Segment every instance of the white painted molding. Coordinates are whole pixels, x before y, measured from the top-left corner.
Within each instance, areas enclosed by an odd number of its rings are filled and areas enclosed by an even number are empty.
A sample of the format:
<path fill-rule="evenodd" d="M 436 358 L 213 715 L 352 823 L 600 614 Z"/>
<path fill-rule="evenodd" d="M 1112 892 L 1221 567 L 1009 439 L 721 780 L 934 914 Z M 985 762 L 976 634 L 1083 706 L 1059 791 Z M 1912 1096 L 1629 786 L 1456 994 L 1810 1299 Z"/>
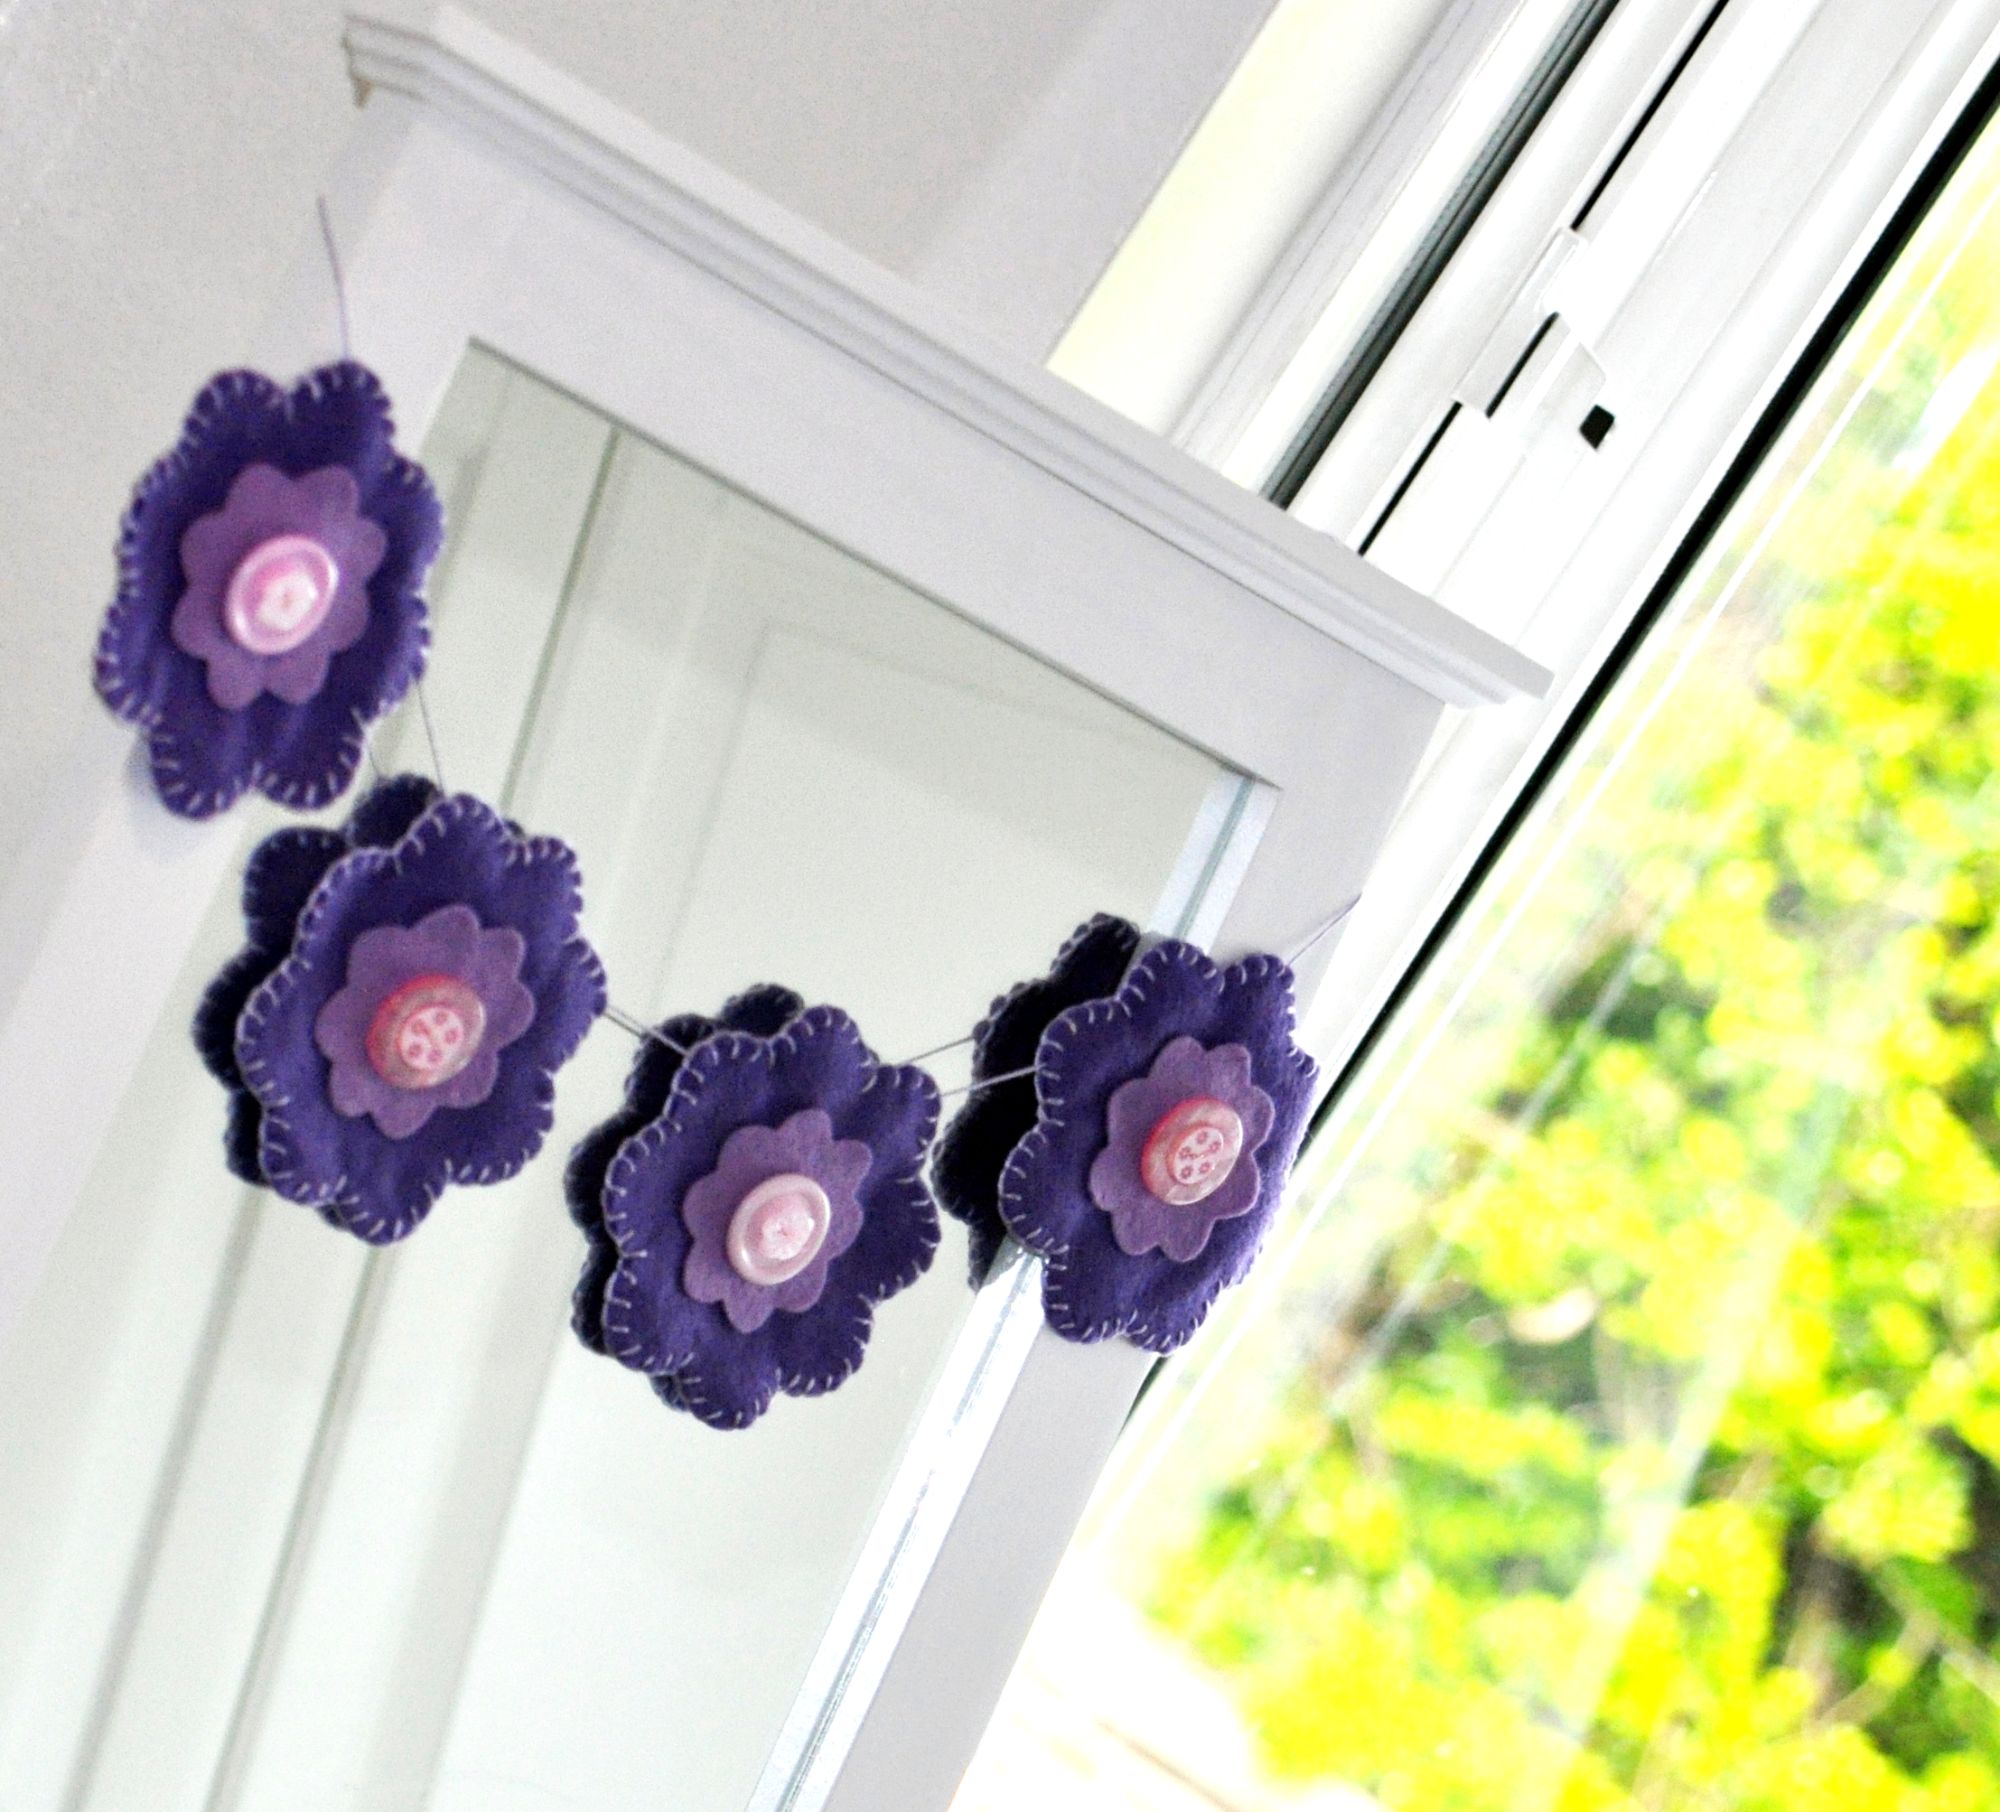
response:
<path fill-rule="evenodd" d="M 357 87 L 398 93 L 498 145 L 542 176 L 843 349 L 892 381 L 1444 703 L 1474 705 L 1545 692 L 1553 676 L 1506 644 L 1374 569 L 1326 535 L 1302 525 L 1039 369 L 994 347 L 913 288 L 495 33 L 455 5 L 393 0 L 348 22 L 346 44 Z"/>

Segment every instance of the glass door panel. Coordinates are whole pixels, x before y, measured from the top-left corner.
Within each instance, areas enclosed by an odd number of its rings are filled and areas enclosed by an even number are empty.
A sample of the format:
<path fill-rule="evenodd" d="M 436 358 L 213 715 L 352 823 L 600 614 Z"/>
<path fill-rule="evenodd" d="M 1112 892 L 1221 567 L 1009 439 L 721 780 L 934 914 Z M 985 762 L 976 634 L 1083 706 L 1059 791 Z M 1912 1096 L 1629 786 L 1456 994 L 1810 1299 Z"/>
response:
<path fill-rule="evenodd" d="M 640 1378 L 577 1347 L 565 1323 L 581 1246 L 561 1204 L 562 1154 L 617 1098 L 633 1041 L 606 1022 L 559 1081 L 557 1127 L 539 1161 L 508 1186 L 452 1193 L 404 1247 L 370 1254 L 290 1205 L 228 1186 L 219 1161 L 220 1094 L 197 1069 L 181 1017 L 236 938 L 235 901 L 221 900 L 34 1307 L 0 1358 L 0 1803 L 91 1808 L 574 1808 L 656 1804 L 734 1812 L 749 1796 L 971 1301 L 956 1226 L 922 1282 L 881 1308 L 865 1367 L 829 1398 L 780 1401 L 751 1431 L 718 1435 L 662 1407 Z M 579 849 L 589 927 L 624 1011 L 651 1019 L 772 979 L 851 1010 L 878 1053 L 899 1060 L 954 1038 L 1093 909 L 1177 924 L 1244 782 L 1202 753 L 531 377 L 475 350 L 446 399 L 425 451 L 453 519 L 429 696 L 445 778 Z M 379 739 L 385 763 L 430 765 L 423 735 Z M 958 1051 L 931 1065 L 947 1089 L 964 1074 Z"/>

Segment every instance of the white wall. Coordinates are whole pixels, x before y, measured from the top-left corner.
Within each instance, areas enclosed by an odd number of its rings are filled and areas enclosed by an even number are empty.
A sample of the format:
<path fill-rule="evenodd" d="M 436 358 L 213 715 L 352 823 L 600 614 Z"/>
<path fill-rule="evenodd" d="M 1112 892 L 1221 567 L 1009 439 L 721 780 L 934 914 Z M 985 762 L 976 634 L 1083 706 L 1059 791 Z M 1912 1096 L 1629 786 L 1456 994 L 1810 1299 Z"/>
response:
<path fill-rule="evenodd" d="M 172 437 L 189 397 L 209 372 L 240 360 L 308 221 L 314 189 L 354 116 L 340 41 L 341 0 L 0 0 L 0 675 L 0 855 L 18 844 L 47 780 L 89 711 L 88 650 L 113 580 L 111 545 L 131 482 Z M 878 259 L 955 300 L 1023 353 L 1043 357 L 1268 12 L 1270 0 L 465 0 L 470 11 Z"/>

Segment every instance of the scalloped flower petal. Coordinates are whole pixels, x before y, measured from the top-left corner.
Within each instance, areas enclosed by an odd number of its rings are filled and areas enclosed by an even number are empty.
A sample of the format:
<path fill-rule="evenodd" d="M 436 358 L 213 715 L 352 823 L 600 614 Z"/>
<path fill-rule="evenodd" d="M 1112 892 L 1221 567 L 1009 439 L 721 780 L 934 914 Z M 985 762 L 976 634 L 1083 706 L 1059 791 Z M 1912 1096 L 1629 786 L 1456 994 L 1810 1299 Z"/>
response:
<path fill-rule="evenodd" d="M 575 1148 L 566 1178 L 571 1211 L 591 1244 L 575 1299 L 574 1325 L 584 1344 L 650 1376 L 661 1399 L 717 1428 L 743 1428 L 759 1418 L 778 1394 L 814 1395 L 837 1387 L 862 1363 L 876 1305 L 908 1286 L 929 1267 L 939 1238 L 936 1209 L 921 1173 L 939 1109 L 935 1083 L 919 1068 L 880 1064 L 846 1014 L 828 1006 L 806 1009 L 786 990 L 762 987 L 734 999 L 714 1020 L 688 1015 L 664 1021 L 636 1059 L 623 1107 Z M 804 1175 L 825 1189 L 833 1214 L 824 1246 L 792 1280 L 766 1285 L 724 1275 L 723 1235 L 733 1213 L 752 1189 L 777 1176 Z"/>
<path fill-rule="evenodd" d="M 394 706 L 422 671 L 429 634 L 422 585 L 444 537 L 441 505 L 423 469 L 396 452 L 389 400 L 377 377 L 351 360 L 311 371 L 288 391 L 256 372 L 232 371 L 212 379 L 195 399 L 178 442 L 139 482 L 124 518 L 118 546 L 118 588 L 97 640 L 94 683 L 107 706 L 145 735 L 154 786 L 169 809 L 193 818 L 211 817 L 253 787 L 295 809 L 318 809 L 346 791 L 362 758 L 364 727 Z M 232 574 L 252 548 L 284 535 L 306 535 L 329 553 L 336 574 L 323 619 L 295 645 L 255 653 L 226 629 L 225 602 Z"/>
<path fill-rule="evenodd" d="M 1150 1351 L 1170 1353 L 1193 1336 L 1221 1291 L 1246 1276 L 1275 1213 L 1309 1115 L 1318 1071 L 1293 1039 L 1292 972 L 1277 958 L 1260 954 L 1221 968 L 1192 945 L 1168 938 L 1145 950 L 1108 986 L 1047 1016 L 1036 1038 L 1032 1115 L 998 1160 L 987 1144 L 977 1154 L 998 1173 L 959 1179 L 960 1194 L 989 1187 L 1006 1231 L 1044 1259 L 1043 1304 L 1051 1327 L 1066 1338 L 1087 1342 L 1119 1335 Z M 1146 1135 L 1167 1109 L 1190 1098 L 1219 1098 L 1238 1115 L 1245 1135 L 1236 1167 L 1211 1197 L 1179 1211 L 1144 1193 L 1140 1169 Z"/>
<path fill-rule="evenodd" d="M 573 852 L 556 839 L 527 837 L 471 795 L 434 798 L 405 820 L 420 795 L 404 781 L 371 791 L 350 821 L 347 853 L 336 856 L 313 885 L 279 953 L 234 1017 L 233 1070 L 257 1117 L 255 1155 L 258 1180 L 374 1244 L 402 1238 L 418 1224 L 447 1185 L 493 1183 L 517 1173 L 539 1149 L 553 1120 L 554 1076 L 606 1005 L 602 968 L 580 929 L 581 881 Z M 377 1100 L 341 1102 L 334 1077 L 351 1056 L 337 1041 L 331 1057 L 317 1036 L 321 1021 L 366 1023 L 333 1003 L 358 985 L 372 990 L 370 1014 L 403 983 L 441 970 L 487 999 L 492 1050 L 437 1087 L 422 1116 L 377 1113 Z M 387 965 L 356 982 L 350 959 L 361 940 L 384 930 L 417 934 L 417 946 L 399 956 L 399 940 L 370 945 Z M 196 1023 L 204 1051 L 215 1047 L 239 978 L 218 982 Z M 268 963 L 273 939 L 260 942 L 254 912 L 252 948 L 238 964 Z"/>

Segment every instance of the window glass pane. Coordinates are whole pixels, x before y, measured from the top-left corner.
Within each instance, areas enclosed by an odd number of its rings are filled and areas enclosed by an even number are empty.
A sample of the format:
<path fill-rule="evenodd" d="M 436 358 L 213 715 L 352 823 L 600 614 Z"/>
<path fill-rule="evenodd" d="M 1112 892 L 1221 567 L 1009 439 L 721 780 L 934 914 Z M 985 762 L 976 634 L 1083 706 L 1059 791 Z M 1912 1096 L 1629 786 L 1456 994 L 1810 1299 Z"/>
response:
<path fill-rule="evenodd" d="M 2000 613 L 2000 144 L 1989 130 L 1951 182 L 1656 636 L 1300 1168 L 1298 1211 L 1261 1275 L 1152 1389 L 1038 1623 L 956 1812 L 1278 1812 L 1972 1812 L 2000 1801 Z"/>

